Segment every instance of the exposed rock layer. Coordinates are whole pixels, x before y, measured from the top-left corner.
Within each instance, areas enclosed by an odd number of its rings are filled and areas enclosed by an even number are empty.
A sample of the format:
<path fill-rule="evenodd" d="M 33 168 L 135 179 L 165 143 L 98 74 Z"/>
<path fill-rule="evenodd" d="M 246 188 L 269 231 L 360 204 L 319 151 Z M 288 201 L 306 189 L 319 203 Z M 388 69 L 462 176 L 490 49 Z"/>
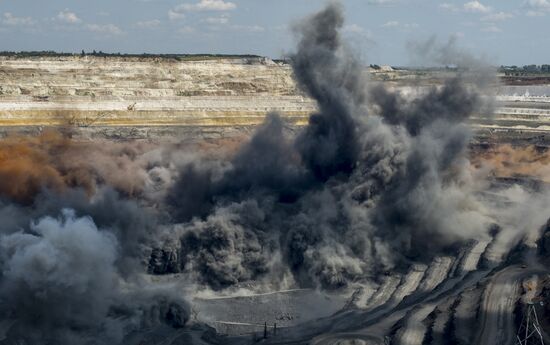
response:
<path fill-rule="evenodd" d="M 74 125 L 81 128 L 108 126 L 149 126 L 153 127 L 180 126 L 203 127 L 252 126 L 262 123 L 267 113 L 274 111 L 282 114 L 290 124 L 301 125 L 306 123 L 308 117 L 317 107 L 316 103 L 299 91 L 290 66 L 259 58 L 219 59 L 184 61 L 173 59 L 145 59 L 118 57 L 61 56 L 57 57 L 0 57 L 0 126 L 21 126 Z M 497 135 L 516 138 L 520 137 L 545 135 L 550 129 L 550 99 L 547 87 L 536 85 L 528 88 L 510 86 L 497 88 L 499 106 L 494 117 L 488 119 L 481 115 L 472 119 L 472 127 L 479 129 L 482 137 Z M 410 71 L 392 71 L 394 80 L 388 82 L 392 87 L 403 88 L 405 93 L 411 92 L 405 84 L 416 76 Z M 373 80 L 382 79 L 379 74 L 371 71 Z M 438 81 L 430 79 L 421 81 L 431 85 Z"/>

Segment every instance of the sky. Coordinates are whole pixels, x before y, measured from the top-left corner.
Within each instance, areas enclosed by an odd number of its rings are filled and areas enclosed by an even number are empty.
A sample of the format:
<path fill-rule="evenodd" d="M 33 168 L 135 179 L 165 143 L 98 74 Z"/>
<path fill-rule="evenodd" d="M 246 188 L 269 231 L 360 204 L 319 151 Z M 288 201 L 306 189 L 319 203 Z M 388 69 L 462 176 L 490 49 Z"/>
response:
<path fill-rule="evenodd" d="M 52 50 L 60 52 L 101 51 L 111 53 L 182 53 L 255 54 L 279 59 L 290 53 L 295 42 L 291 27 L 305 16 L 322 8 L 326 1 L 322 0 L 0 0 L 0 51 L 25 51 Z M 502 0 L 460 1 L 416 0 L 342 0 L 347 15 L 343 32 L 350 45 L 366 63 L 400 66 L 413 64 L 409 46 L 417 42 L 422 42 L 434 37 L 441 42 L 453 40 L 462 48 L 497 65 L 517 65 L 550 63 L 550 0 Z"/>

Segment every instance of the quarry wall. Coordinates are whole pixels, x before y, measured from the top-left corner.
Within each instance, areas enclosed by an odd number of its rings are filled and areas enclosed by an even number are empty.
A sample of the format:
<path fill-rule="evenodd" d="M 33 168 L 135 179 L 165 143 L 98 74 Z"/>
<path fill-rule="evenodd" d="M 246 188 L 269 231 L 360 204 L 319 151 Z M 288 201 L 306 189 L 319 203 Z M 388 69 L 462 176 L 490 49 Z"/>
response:
<path fill-rule="evenodd" d="M 110 56 L 56 56 L 34 57 L 0 56 L 0 127 L 12 127 L 62 125 L 74 125 L 78 127 L 162 127 L 179 126 L 228 127 L 257 125 L 262 122 L 266 114 L 272 111 L 280 113 L 290 124 L 301 125 L 306 123 L 309 115 L 316 109 L 316 103 L 299 90 L 293 78 L 291 67 L 287 64 L 274 62 L 264 58 L 217 58 L 193 59 L 120 57 Z M 472 126 L 485 132 L 542 133 L 550 132 L 550 94 L 548 86 L 533 86 L 516 88 L 509 86 L 497 90 L 497 108 L 493 117 L 487 118 L 482 113 L 472 119 Z M 400 82 L 395 80 L 398 73 L 392 71 L 394 80 L 389 83 L 394 87 L 400 87 Z M 411 79 L 410 70 L 402 81 Z"/>
<path fill-rule="evenodd" d="M 99 125 L 146 125 L 150 126 L 161 125 L 252 125 L 260 123 L 268 111 L 276 111 L 298 124 L 306 120 L 308 114 L 316 108 L 314 102 L 300 93 L 293 80 L 290 66 L 276 63 L 265 59 L 224 59 L 193 61 L 179 61 L 175 59 L 148 59 L 83 56 L 68 57 L 34 57 L 26 58 L 0 57 L 0 126 L 46 125 L 70 123 L 82 126 Z"/>

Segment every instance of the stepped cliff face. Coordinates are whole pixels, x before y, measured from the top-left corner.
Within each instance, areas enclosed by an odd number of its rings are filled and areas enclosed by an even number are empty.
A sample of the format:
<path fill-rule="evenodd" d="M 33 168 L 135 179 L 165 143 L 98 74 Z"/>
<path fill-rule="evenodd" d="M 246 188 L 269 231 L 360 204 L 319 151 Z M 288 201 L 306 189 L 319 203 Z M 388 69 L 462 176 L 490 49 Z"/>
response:
<path fill-rule="evenodd" d="M 266 113 L 276 111 L 287 117 L 291 122 L 300 123 L 315 109 L 315 103 L 299 92 L 293 79 L 291 67 L 264 59 L 225 59 L 190 61 L 162 58 L 145 58 L 75 56 L 71 57 L 34 57 L 24 58 L 0 57 L 0 125 L 9 126 L 73 124 L 81 126 L 102 125 L 128 126 L 137 125 L 157 126 L 170 125 L 200 125 L 204 126 L 253 125 L 262 122 Z"/>
<path fill-rule="evenodd" d="M 309 115 L 317 109 L 316 102 L 300 91 L 294 79 L 292 68 L 287 64 L 274 62 L 264 58 L 148 58 L 105 56 L 58 56 L 34 57 L 2 56 L 0 60 L 0 127 L 4 131 L 17 127 L 27 130 L 31 127 L 69 125 L 79 129 L 79 133 L 88 133 L 115 138 L 169 137 L 183 135 L 187 137 L 190 129 L 203 134 L 211 129 L 218 135 L 222 133 L 227 136 L 243 127 L 254 126 L 262 123 L 269 112 L 278 112 L 290 125 L 303 125 L 307 123 Z M 497 137 L 509 141 L 535 138 L 546 143 L 550 127 L 550 91 L 547 85 L 512 86 L 494 86 L 497 97 L 495 116 L 488 118 L 481 114 L 471 117 L 470 124 L 477 130 L 478 138 L 493 140 Z M 364 70 L 371 73 L 372 84 L 385 83 L 391 88 L 401 90 L 405 96 L 416 97 L 425 89 L 417 85 L 437 85 L 438 78 L 447 77 L 446 72 L 426 74 L 410 70 Z"/>

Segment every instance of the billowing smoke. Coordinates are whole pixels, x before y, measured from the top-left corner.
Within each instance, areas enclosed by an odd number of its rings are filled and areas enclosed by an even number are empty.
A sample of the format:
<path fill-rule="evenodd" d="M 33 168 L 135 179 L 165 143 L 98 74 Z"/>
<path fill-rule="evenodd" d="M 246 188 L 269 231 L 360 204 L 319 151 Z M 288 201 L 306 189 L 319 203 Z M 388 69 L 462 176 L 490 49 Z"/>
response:
<path fill-rule="evenodd" d="M 128 240 L 107 228 L 99 228 L 90 216 L 79 216 L 74 209 L 62 209 L 57 217 L 43 216 L 14 232 L 0 236 L 0 318 L 4 324 L 10 325 L 4 337 L 26 343 L 37 344 L 53 343 L 60 344 L 119 344 L 128 330 L 141 328 L 145 324 L 166 324 L 181 328 L 186 322 L 189 314 L 187 304 L 182 297 L 172 296 L 167 289 L 149 293 L 135 278 L 130 278 L 126 260 L 132 257 L 131 253 L 126 253 L 118 238 Z M 104 224 L 110 223 L 115 227 L 116 221 L 103 219 Z M 149 315 L 153 309 L 161 310 L 154 315 Z M 130 212 L 125 212 L 126 216 L 131 217 Z"/>
<path fill-rule="evenodd" d="M 52 164 L 52 158 L 66 146 L 67 141 L 55 132 L 47 132 L 36 138 L 25 138 L 13 137 L 2 140 L 0 149 L 0 191 L 3 196 L 12 198 L 20 202 L 31 202 L 34 196 L 39 193 L 42 188 L 48 188 L 58 190 L 64 188 L 66 179 L 72 179 L 72 177 L 65 176 L 57 169 Z M 81 181 L 82 188 L 89 188 L 89 181 Z M 69 173 L 68 175 L 75 176 L 79 175 Z"/>
<path fill-rule="evenodd" d="M 550 153 L 547 148 L 534 146 L 520 147 L 514 147 L 508 144 L 495 145 L 487 149 L 481 150 L 473 156 L 472 161 L 479 169 L 486 169 L 495 176 L 505 178 L 523 177 L 527 176 L 539 179 L 546 183 L 550 183 Z"/>
<path fill-rule="evenodd" d="M 46 217 L 30 224 L 29 231 L 25 232 L 20 231 L 0 238 L 2 272 L 1 299 L 2 319 L 13 319 L 24 332 L 33 329 L 32 334 L 25 334 L 34 342 L 43 337 L 44 342 L 57 341 L 64 343 L 82 343 L 82 339 L 70 330 L 74 329 L 88 328 L 92 334 L 105 334 L 106 339 L 99 342 L 107 344 L 113 335 L 101 327 L 110 327 L 104 324 L 110 305 L 114 303 L 118 297 L 113 294 L 117 291 L 118 278 L 115 266 L 117 258 L 117 241 L 112 233 L 99 231 L 90 217 L 77 218 L 73 210 L 65 209 L 58 219 Z"/>
<path fill-rule="evenodd" d="M 464 121 L 484 105 L 477 85 L 459 76 L 427 91 L 419 98 L 410 100 L 381 86 L 369 89 L 363 68 L 338 34 L 344 22 L 341 6 L 332 4 L 294 28 L 299 40 L 297 52 L 290 57 L 298 85 L 318 102 L 319 112 L 311 116 L 308 125 L 294 137 L 285 136 L 281 119 L 272 114 L 265 123 L 228 163 L 195 163 L 184 168 L 168 199 L 176 219 L 185 223 L 178 227 L 179 269 L 197 274 L 199 280 L 218 288 L 253 279 L 261 279 L 273 267 L 285 267 L 301 286 L 339 287 L 350 281 L 452 249 L 469 239 L 484 238 L 492 221 L 474 196 L 471 172 L 466 150 L 471 134 Z M 269 257 L 281 258 L 279 263 L 270 262 Z"/>
<path fill-rule="evenodd" d="M 32 206 L 3 201 L 0 216 L 3 221 L 0 227 L 0 319 L 4 325 L 10 325 L 5 336 L 11 339 L 33 344 L 53 343 L 60 344 L 119 344 L 127 332 L 133 329 L 140 329 L 145 324 L 166 324 L 180 328 L 188 321 L 189 309 L 183 297 L 172 294 L 173 287 L 164 287 L 160 285 L 153 289 L 141 277 L 144 270 L 143 259 L 149 255 L 158 217 L 150 209 L 140 206 L 134 201 L 121 198 L 118 193 L 108 188 L 101 188 L 90 198 L 85 191 L 72 189 L 64 192 L 45 191 L 36 197 Z"/>
<path fill-rule="evenodd" d="M 36 196 L 46 189 L 54 190 L 59 192 L 73 188 L 83 189 L 90 195 L 103 185 L 107 185 L 128 196 L 158 199 L 155 190 L 170 182 L 174 161 L 173 150 L 169 145 L 163 148 L 143 142 L 127 143 L 99 142 L 76 142 L 60 131 L 47 130 L 36 136 L 10 136 L 0 141 L 0 191 L 1 195 L 26 204 L 31 204 Z"/>
<path fill-rule="evenodd" d="M 189 308 L 184 296 L 174 294 L 179 288 L 173 285 L 151 284 L 144 276 L 152 245 L 156 239 L 158 227 L 165 217 L 161 206 L 157 206 L 171 183 L 179 162 L 189 161 L 193 156 L 187 153 L 180 153 L 174 146 L 135 142 L 97 142 L 73 140 L 62 131 L 46 131 L 36 136 L 9 136 L 0 141 L 0 260 L 0 340 L 7 339 L 16 343 L 41 344 L 116 344 L 122 342 L 125 336 L 135 330 L 160 325 L 183 327 L 189 319 Z"/>
<path fill-rule="evenodd" d="M 318 179 L 325 180 L 336 174 L 350 174 L 356 164 L 360 150 L 358 136 L 358 120 L 353 118 L 361 113 L 366 94 L 366 85 L 361 66 L 346 49 L 343 45 L 339 32 L 344 23 L 342 10 L 337 4 L 332 4 L 324 11 L 319 13 L 295 28 L 300 39 L 297 52 L 291 57 L 294 71 L 298 84 L 319 104 L 320 112 L 311 116 L 309 124 L 297 138 L 295 145 L 306 168 Z"/>
<path fill-rule="evenodd" d="M 60 132 L 47 131 L 35 137 L 10 136 L 0 142 L 0 270 L 0 338 L 19 343 L 38 344 L 119 344 L 128 332 L 141 329 L 144 324 L 182 327 L 188 321 L 189 309 L 183 296 L 177 296 L 161 285 L 152 290 L 141 277 L 144 270 L 144 259 L 150 255 L 150 249 L 161 214 L 151 207 L 163 192 L 157 188 L 170 183 L 173 167 L 158 148 L 138 143 L 105 144 L 74 141 Z"/>

